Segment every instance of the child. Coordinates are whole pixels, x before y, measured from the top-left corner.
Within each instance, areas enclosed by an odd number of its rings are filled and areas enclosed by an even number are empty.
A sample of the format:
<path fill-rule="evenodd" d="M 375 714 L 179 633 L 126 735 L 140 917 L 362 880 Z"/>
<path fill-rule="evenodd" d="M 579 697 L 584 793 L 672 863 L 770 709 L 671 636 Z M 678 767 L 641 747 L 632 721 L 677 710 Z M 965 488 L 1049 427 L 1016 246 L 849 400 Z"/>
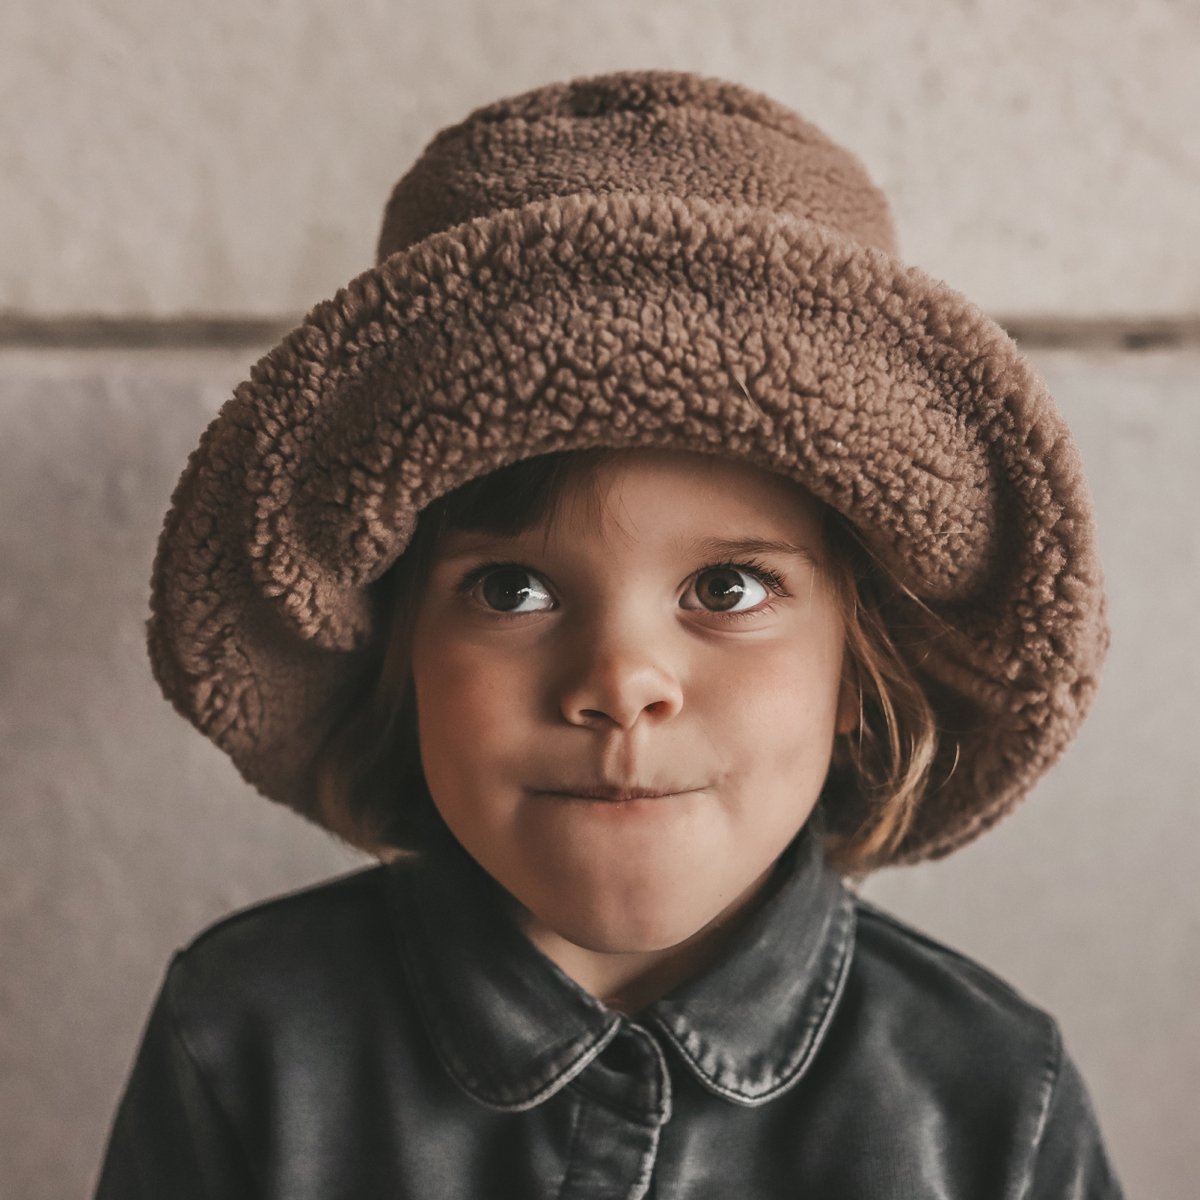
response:
<path fill-rule="evenodd" d="M 172 957 L 116 1114 L 96 1195 L 100 1198 L 621 1197 L 1120 1198 L 1090 1100 L 1054 1019 L 985 969 L 856 896 L 871 870 L 948 855 L 1008 813 L 1070 740 L 1091 703 L 1108 636 L 1087 491 L 1074 446 L 1042 384 L 1004 332 L 957 292 L 898 260 L 888 205 L 854 157 L 781 104 L 738 85 L 689 74 L 643 70 L 574 80 L 492 103 L 438 134 L 390 196 L 374 268 L 358 276 L 259 361 L 204 434 L 173 495 L 154 566 L 149 642 L 155 677 L 176 708 L 230 755 L 252 786 L 377 858 L 379 864 L 257 905 L 214 924 Z"/>

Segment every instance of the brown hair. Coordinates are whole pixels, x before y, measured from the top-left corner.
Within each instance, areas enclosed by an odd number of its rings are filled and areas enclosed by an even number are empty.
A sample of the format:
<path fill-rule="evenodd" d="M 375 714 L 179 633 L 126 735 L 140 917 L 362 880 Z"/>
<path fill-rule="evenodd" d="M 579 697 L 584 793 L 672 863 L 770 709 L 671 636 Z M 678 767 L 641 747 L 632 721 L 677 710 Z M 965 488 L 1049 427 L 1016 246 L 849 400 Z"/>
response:
<path fill-rule="evenodd" d="M 321 823 L 342 839 L 383 859 L 423 848 L 426 822 L 438 820 L 421 771 L 414 694 L 408 656 L 411 628 L 441 536 L 452 528 L 512 536 L 555 514 L 567 480 L 582 482 L 595 503 L 595 469 L 620 450 L 603 447 L 539 455 L 493 471 L 432 502 L 422 511 L 407 549 L 373 588 L 386 641 L 374 669 L 343 710 L 317 756 L 315 770 Z M 820 505 L 830 576 L 846 629 L 845 670 L 859 700 L 859 720 L 855 732 L 837 735 L 829 771 L 815 813 L 829 864 L 857 883 L 891 852 L 906 834 L 931 774 L 939 737 L 931 704 L 906 653 L 914 648 L 900 640 L 906 628 L 921 638 L 924 627 L 905 623 L 895 602 L 902 594 L 913 600 L 860 539 L 853 525 L 827 505 Z"/>

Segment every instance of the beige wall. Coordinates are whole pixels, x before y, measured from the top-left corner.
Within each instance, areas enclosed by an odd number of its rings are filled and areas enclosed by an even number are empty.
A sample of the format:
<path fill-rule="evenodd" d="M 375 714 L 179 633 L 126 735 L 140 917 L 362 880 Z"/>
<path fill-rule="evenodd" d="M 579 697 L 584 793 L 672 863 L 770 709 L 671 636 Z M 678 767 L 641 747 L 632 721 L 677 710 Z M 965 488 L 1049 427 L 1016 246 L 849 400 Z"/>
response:
<path fill-rule="evenodd" d="M 149 1001 L 172 949 L 231 908 L 358 866 L 362 860 L 249 791 L 223 756 L 171 711 L 151 679 L 142 636 L 151 556 L 169 494 L 200 431 L 278 333 L 368 264 L 389 186 L 437 128 L 496 96 L 570 75 L 654 64 L 723 75 L 777 95 L 856 150 L 894 201 L 905 257 L 951 282 L 1019 333 L 1076 432 L 1093 483 L 1115 635 L 1103 690 L 1078 742 L 1019 810 L 978 842 L 941 862 L 879 875 L 866 894 L 991 967 L 1057 1015 L 1086 1077 L 1128 1195 L 1183 1200 L 1195 1194 L 1200 1073 L 1199 823 L 1197 819 L 1200 542 L 1195 464 L 1200 458 L 1200 9 L 1190 4 L 985 2 L 915 4 L 720 2 L 277 3 L 181 5 L 67 0 L 53 7 L 16 0 L 0 10 L 0 468 L 0 1194 L 38 1200 L 86 1194 Z M 179 317 L 229 319 L 230 343 L 200 350 L 167 346 L 196 332 Z M 1120 333 L 1154 317 L 1169 335 L 1151 349 L 1122 349 Z M 112 330 L 79 321 L 92 315 L 122 319 Z"/>
<path fill-rule="evenodd" d="M 1200 174 L 1200 5 L 1162 0 L 928 0 L 896 6 L 873 0 L 777 2 L 770 0 L 440 0 L 436 3 L 292 0 L 165 5 L 136 0 L 11 0 L 0 9 L 4 146 L 0 207 L 10 236 L 0 266 L 1 303 L 27 313 L 277 314 L 304 309 L 370 261 L 383 201 L 392 182 L 435 129 L 498 96 L 572 74 L 651 65 L 721 74 L 779 96 L 857 151 L 894 202 L 905 255 L 966 292 L 988 311 L 1016 314 L 1194 314 L 1200 311 L 1200 206 L 1194 202 Z"/>

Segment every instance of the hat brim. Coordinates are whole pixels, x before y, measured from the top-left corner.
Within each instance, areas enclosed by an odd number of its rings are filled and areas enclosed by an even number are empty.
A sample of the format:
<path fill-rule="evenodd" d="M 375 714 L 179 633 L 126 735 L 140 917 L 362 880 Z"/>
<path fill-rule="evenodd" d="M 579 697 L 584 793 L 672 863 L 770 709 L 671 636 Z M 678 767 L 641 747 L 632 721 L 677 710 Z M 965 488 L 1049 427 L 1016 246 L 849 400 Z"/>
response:
<path fill-rule="evenodd" d="M 794 479 L 847 517 L 895 577 L 939 622 L 921 652 L 919 670 L 932 684 L 956 762 L 922 804 L 894 863 L 939 857 L 976 836 L 1006 813 L 1065 747 L 1089 708 L 1109 638 L 1087 489 L 1076 449 L 1043 384 L 1006 332 L 948 284 L 815 223 L 768 210 L 673 196 L 617 193 L 552 197 L 436 233 L 361 273 L 265 354 L 204 433 L 174 492 L 155 558 L 148 636 L 155 677 L 176 708 L 230 755 L 245 779 L 263 794 L 312 817 L 311 755 L 328 730 L 334 698 L 379 644 L 369 589 L 402 552 L 425 505 L 473 478 L 531 455 L 596 446 L 666 446 L 736 457 Z"/>

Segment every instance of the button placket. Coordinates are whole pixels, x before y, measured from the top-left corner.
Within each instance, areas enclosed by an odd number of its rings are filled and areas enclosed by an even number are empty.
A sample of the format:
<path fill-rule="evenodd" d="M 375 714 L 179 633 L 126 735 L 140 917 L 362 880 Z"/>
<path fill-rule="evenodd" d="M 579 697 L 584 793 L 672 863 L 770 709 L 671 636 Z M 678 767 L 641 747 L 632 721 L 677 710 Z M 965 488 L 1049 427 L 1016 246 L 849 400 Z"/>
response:
<path fill-rule="evenodd" d="M 671 1090 L 667 1062 L 655 1038 L 645 1029 L 629 1021 L 591 1065 L 570 1086 L 580 1105 L 570 1164 L 558 1200 L 642 1200 L 649 1192 L 662 1128 L 671 1115 Z"/>

